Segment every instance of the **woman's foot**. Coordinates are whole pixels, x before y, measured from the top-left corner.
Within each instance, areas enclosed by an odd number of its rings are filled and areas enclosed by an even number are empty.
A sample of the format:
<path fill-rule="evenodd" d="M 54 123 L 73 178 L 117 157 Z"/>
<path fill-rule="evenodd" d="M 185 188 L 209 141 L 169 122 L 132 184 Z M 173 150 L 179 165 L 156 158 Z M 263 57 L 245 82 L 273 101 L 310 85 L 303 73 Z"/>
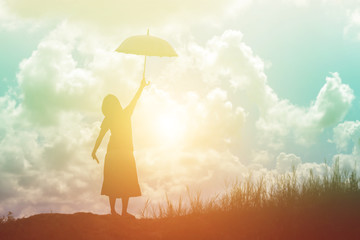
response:
<path fill-rule="evenodd" d="M 126 212 L 122 214 L 123 217 L 131 219 L 136 219 L 136 217 L 134 215 L 130 214 L 127 212 Z"/>
<path fill-rule="evenodd" d="M 112 210 L 111 213 L 112 216 L 120 216 L 120 214 L 119 214 L 114 210 Z"/>

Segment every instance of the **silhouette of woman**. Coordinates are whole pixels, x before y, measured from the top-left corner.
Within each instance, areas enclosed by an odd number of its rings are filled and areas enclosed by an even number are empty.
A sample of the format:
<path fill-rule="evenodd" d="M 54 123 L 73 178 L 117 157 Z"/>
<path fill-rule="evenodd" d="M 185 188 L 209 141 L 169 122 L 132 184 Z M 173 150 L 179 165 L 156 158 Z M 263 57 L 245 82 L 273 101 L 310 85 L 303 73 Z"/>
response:
<path fill-rule="evenodd" d="M 95 144 L 92 154 L 93 159 L 99 163 L 96 152 L 106 132 L 110 130 L 111 134 L 106 153 L 104 167 L 104 176 L 101 195 L 107 195 L 109 199 L 111 214 L 118 215 L 115 209 L 116 198 L 122 198 L 122 216 L 125 216 L 135 218 L 135 217 L 127 212 L 128 203 L 129 197 L 141 196 L 141 193 L 138 181 L 135 159 L 133 153 L 133 147 L 131 121 L 131 117 L 137 102 L 142 92 L 144 87 L 148 85 L 143 77 L 139 88 L 129 105 L 124 110 L 116 96 L 110 94 L 105 97 L 102 104 L 102 111 L 105 117 L 102 122 L 100 132 Z"/>

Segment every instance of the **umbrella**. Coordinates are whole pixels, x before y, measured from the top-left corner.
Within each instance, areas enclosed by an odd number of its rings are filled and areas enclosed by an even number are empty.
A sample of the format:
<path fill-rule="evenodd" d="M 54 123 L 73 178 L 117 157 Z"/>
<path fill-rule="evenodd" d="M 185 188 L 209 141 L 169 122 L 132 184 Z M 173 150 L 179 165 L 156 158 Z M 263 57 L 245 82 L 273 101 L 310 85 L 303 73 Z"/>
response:
<path fill-rule="evenodd" d="M 124 40 L 121 44 L 116 50 L 118 52 L 130 54 L 143 55 L 145 56 L 144 65 L 143 77 L 145 78 L 146 61 L 146 57 L 149 56 L 170 57 L 174 57 L 178 56 L 176 52 L 168 42 L 160 38 L 153 36 L 149 36 L 149 30 L 147 30 L 147 35 L 139 35 L 130 37 Z"/>

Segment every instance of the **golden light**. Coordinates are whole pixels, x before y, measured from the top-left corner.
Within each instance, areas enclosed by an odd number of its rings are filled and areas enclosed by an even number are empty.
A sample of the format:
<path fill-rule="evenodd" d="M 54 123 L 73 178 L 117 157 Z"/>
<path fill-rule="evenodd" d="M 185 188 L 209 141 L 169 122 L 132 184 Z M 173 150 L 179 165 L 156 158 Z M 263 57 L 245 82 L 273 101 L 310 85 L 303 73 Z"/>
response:
<path fill-rule="evenodd" d="M 178 141 L 182 138 L 185 128 L 184 122 L 182 120 L 181 122 L 181 117 L 175 114 L 171 113 L 166 113 L 159 116 L 156 122 L 157 122 L 156 130 L 158 134 L 158 135 L 162 140 L 173 143 Z"/>

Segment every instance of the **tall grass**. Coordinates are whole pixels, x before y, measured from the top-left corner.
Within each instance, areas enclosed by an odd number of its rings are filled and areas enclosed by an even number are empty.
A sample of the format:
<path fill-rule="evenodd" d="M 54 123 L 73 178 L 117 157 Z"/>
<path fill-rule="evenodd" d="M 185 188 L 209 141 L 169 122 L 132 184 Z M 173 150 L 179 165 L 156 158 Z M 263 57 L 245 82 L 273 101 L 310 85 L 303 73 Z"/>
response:
<path fill-rule="evenodd" d="M 316 175 L 313 170 L 309 170 L 309 175 L 306 177 L 300 177 L 295 168 L 290 172 L 280 175 L 274 176 L 271 180 L 262 176 L 255 179 L 251 173 L 244 181 L 237 181 L 232 185 L 230 189 L 223 194 L 214 196 L 207 199 L 202 199 L 200 191 L 193 193 L 187 188 L 187 198 L 185 202 L 181 196 L 177 202 L 172 202 L 166 195 L 166 204 L 151 205 L 149 200 L 141 212 L 142 217 L 163 218 L 190 215 L 206 214 L 213 212 L 232 212 L 248 210 L 277 209 L 302 209 L 337 206 L 341 205 L 351 207 L 351 204 L 358 204 L 360 197 L 360 179 L 355 171 L 341 170 L 338 158 L 331 169 L 326 166 L 324 175 Z"/>
<path fill-rule="evenodd" d="M 1 216 L 0 219 L 0 224 L 6 223 L 7 222 L 11 222 L 15 220 L 15 219 L 12 212 L 10 210 L 7 215 L 8 216 Z"/>

